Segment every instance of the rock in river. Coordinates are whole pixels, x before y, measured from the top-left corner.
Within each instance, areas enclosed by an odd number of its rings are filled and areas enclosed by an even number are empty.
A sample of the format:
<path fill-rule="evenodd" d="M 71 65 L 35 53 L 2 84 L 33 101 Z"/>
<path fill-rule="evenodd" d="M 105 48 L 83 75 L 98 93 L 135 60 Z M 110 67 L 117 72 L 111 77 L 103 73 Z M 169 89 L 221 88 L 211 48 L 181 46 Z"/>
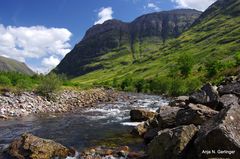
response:
<path fill-rule="evenodd" d="M 146 120 L 154 118 L 154 117 L 156 114 L 156 112 L 149 111 L 141 109 L 134 109 L 130 111 L 130 113 L 131 121 L 136 122 L 146 121 Z"/>
<path fill-rule="evenodd" d="M 171 129 L 166 129 L 158 132 L 158 136 L 157 136 L 152 140 L 148 146 L 147 154 L 149 155 L 149 159 L 172 159 L 181 158 L 182 155 L 186 147 L 193 137 L 197 131 L 198 130 L 196 126 L 192 125 L 187 125 L 189 126 L 181 126 Z"/>
<path fill-rule="evenodd" d="M 35 136 L 31 134 L 26 134 L 28 133 L 24 134 L 20 137 L 20 138 L 13 141 L 10 145 L 8 151 L 9 155 L 13 157 L 13 158 L 22 159 L 29 159 L 27 158 L 36 159 L 49 159 L 57 157 L 58 158 L 65 158 L 68 156 L 73 156 L 75 155 L 75 151 L 64 146 L 51 140 L 43 139 Z"/>

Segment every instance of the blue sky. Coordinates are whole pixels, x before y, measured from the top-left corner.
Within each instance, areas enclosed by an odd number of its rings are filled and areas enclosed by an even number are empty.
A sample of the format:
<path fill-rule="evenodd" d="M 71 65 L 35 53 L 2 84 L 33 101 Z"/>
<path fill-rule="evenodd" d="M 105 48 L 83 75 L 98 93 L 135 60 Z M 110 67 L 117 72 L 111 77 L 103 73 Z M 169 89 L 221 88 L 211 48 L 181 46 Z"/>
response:
<path fill-rule="evenodd" d="M 216 0 L 135 0 L 54 0 L 0 0 L 0 55 L 16 59 L 16 60 L 23 61 L 35 71 L 40 72 L 47 72 L 57 65 L 62 58 L 73 48 L 75 44 L 81 40 L 87 29 L 93 25 L 102 23 L 106 20 L 113 18 L 128 22 L 143 14 L 154 12 L 179 8 L 192 8 L 204 11 L 207 7 Z"/>

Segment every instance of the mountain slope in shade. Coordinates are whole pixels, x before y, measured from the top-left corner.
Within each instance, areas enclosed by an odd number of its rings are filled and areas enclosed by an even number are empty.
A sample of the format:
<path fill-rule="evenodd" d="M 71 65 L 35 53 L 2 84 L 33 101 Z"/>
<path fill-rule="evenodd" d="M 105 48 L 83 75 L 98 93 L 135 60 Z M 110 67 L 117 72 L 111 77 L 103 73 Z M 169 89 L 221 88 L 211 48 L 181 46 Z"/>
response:
<path fill-rule="evenodd" d="M 127 55 L 130 59 L 126 62 L 134 63 L 140 60 L 145 56 L 151 56 L 148 51 L 151 47 L 151 45 L 146 46 L 144 45 L 150 43 L 154 44 L 163 43 L 169 39 L 178 37 L 182 32 L 186 30 L 191 26 L 195 19 L 200 16 L 201 12 L 195 10 L 189 9 L 180 9 L 178 10 L 166 11 L 155 13 L 147 14 L 140 17 L 136 19 L 131 23 L 127 23 L 117 20 L 111 20 L 107 21 L 102 24 L 94 26 L 87 31 L 84 37 L 74 48 L 60 63 L 53 72 L 66 74 L 69 76 L 76 76 L 83 75 L 90 72 L 97 70 L 106 68 L 105 64 L 100 63 L 105 60 L 104 55 L 111 53 L 112 58 L 122 57 Z"/>
<path fill-rule="evenodd" d="M 24 74 L 31 75 L 35 74 L 34 73 L 29 67 L 28 68 L 26 64 L 12 59 L 0 56 L 0 71 L 7 72 L 18 72 Z"/>

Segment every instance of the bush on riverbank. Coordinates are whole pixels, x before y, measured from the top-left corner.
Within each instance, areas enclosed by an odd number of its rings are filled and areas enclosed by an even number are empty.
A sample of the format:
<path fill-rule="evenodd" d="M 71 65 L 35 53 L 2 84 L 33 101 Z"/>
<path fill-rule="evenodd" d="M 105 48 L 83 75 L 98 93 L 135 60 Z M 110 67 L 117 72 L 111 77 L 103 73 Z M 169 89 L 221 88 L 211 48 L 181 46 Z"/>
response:
<path fill-rule="evenodd" d="M 36 74 L 32 76 L 22 74 L 15 72 L 0 72 L 0 88 L 2 89 L 19 92 L 28 90 L 32 91 L 35 90 L 40 94 L 44 96 L 46 96 L 59 90 L 61 86 L 62 86 L 64 81 L 66 82 L 67 81 L 66 77 L 62 75 L 50 74 L 45 76 L 43 75 L 38 75 Z"/>
<path fill-rule="evenodd" d="M 59 76 L 53 73 L 50 74 L 45 76 L 41 78 L 41 79 L 37 88 L 36 89 L 37 92 L 42 95 L 48 97 L 50 97 L 51 94 L 54 93 L 59 90 L 61 86 L 63 83 L 63 79 Z"/>

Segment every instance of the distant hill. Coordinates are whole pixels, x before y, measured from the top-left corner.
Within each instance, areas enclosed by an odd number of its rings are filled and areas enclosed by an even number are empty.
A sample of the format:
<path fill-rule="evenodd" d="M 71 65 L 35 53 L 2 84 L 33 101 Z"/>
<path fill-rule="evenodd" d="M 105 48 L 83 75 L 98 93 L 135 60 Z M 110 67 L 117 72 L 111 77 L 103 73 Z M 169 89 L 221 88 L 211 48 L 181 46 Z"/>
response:
<path fill-rule="evenodd" d="M 12 59 L 0 56 L 0 71 L 7 72 L 18 72 L 24 74 L 31 75 L 35 74 L 34 73 L 29 67 L 28 68 L 26 64 Z"/>

